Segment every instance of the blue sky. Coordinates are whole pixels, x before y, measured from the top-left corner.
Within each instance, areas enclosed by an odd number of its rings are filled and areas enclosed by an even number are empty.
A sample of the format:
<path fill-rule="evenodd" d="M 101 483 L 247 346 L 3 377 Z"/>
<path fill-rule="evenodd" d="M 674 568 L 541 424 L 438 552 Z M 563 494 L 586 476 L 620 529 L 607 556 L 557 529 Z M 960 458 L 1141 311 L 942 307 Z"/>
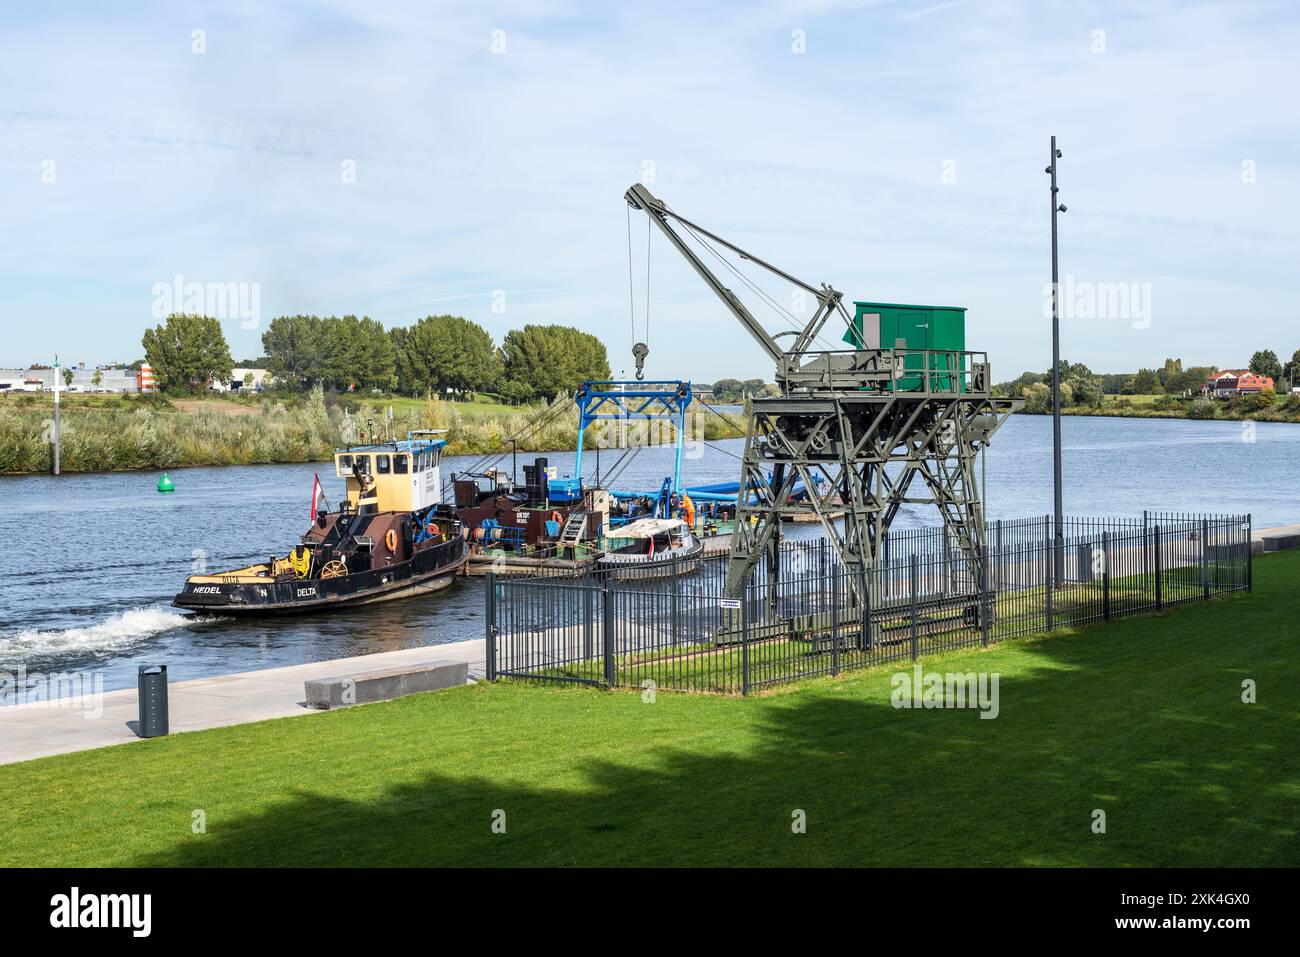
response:
<path fill-rule="evenodd" d="M 1120 283 L 1149 299 L 1149 317 L 1072 318 L 1063 323 L 1063 354 L 1103 372 L 1133 369 L 1175 355 L 1195 364 L 1239 365 L 1264 346 L 1286 357 L 1300 346 L 1297 109 L 1300 15 L 1283 3 L 1098 3 L 826 2 L 617 4 L 548 2 L 431 4 L 320 2 L 6 4 L 0 14 L 0 323 L 0 362 L 133 360 L 163 282 L 257 283 L 262 324 L 281 313 L 367 314 L 392 327 L 445 311 L 476 319 L 497 336 L 526 322 L 574 324 L 606 341 L 615 371 L 631 367 L 625 188 L 653 170 L 652 191 L 684 214 L 812 283 L 829 282 L 852 298 L 967 305 L 969 348 L 988 350 L 999 380 L 1050 363 L 1050 323 L 1042 316 L 1048 257 L 1047 136 L 1061 139 L 1062 271 L 1082 284 Z M 660 236 L 651 241 L 650 373 L 701 380 L 771 375 L 770 363 Z M 236 359 L 260 353 L 260 330 L 234 316 L 223 323 Z M 633 219 L 637 312 L 644 312 L 646 226 Z M 791 305 L 790 290 L 749 270 L 778 302 Z M 747 299 L 774 331 L 780 320 Z"/>

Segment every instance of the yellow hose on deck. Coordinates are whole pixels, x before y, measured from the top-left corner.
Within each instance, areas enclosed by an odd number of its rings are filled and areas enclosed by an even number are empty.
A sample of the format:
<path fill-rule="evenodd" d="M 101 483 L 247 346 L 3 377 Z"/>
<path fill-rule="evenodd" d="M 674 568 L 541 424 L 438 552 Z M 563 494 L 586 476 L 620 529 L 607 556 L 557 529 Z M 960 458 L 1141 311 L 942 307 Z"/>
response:
<path fill-rule="evenodd" d="M 302 579 L 307 577 L 311 564 L 312 556 L 311 551 L 299 544 L 289 555 L 287 560 L 294 573 L 295 577 Z"/>

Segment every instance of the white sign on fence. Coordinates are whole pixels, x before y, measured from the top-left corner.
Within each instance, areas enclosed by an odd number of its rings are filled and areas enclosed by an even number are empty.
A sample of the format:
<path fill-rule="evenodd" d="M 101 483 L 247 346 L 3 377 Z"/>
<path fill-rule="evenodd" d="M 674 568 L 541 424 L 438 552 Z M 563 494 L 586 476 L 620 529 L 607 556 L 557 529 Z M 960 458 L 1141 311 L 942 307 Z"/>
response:
<path fill-rule="evenodd" d="M 730 599 L 724 598 L 719 600 L 720 607 L 727 609 L 741 609 L 741 599 Z"/>

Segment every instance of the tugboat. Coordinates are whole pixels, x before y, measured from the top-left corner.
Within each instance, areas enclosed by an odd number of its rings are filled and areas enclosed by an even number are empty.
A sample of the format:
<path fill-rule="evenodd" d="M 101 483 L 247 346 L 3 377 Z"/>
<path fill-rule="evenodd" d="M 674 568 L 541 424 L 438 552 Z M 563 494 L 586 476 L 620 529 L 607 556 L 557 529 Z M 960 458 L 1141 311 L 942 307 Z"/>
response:
<path fill-rule="evenodd" d="M 596 562 L 597 574 L 604 574 L 617 580 L 665 578 L 686 574 L 697 570 L 704 550 L 704 543 L 694 535 L 689 524 L 681 518 L 644 518 L 624 525 L 607 534 L 611 543 L 628 542 L 607 552 Z"/>
<path fill-rule="evenodd" d="M 313 492 L 313 523 L 286 557 L 271 557 L 267 562 L 216 574 L 191 576 L 171 603 L 176 607 L 224 615 L 251 615 L 321 611 L 425 594 L 447 587 L 466 562 L 466 547 L 460 524 L 450 507 L 442 504 L 439 462 L 445 440 L 428 437 L 438 433 L 424 430 L 408 433 L 408 439 L 336 450 L 334 457 L 336 476 L 346 479 L 347 497 L 336 513 L 319 506 L 324 498 L 317 485 Z"/>

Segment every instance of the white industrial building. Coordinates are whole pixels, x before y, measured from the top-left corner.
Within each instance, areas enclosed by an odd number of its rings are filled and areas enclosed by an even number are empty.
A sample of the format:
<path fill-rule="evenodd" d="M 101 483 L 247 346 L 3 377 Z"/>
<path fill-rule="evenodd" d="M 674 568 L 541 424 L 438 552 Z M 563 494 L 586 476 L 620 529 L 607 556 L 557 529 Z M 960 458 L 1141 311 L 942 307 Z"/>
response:
<path fill-rule="evenodd" d="M 68 367 L 72 373 L 72 382 L 66 385 L 63 380 L 63 369 L 56 370 L 51 367 L 19 369 L 0 369 L 0 392 L 44 392 L 54 390 L 56 373 L 60 376 L 59 387 L 63 392 L 82 393 L 102 392 L 111 393 L 137 393 L 141 391 L 152 391 L 153 377 L 147 365 L 139 372 L 124 367 L 86 368 L 84 364 Z M 100 380 L 96 384 L 97 372 Z"/>

